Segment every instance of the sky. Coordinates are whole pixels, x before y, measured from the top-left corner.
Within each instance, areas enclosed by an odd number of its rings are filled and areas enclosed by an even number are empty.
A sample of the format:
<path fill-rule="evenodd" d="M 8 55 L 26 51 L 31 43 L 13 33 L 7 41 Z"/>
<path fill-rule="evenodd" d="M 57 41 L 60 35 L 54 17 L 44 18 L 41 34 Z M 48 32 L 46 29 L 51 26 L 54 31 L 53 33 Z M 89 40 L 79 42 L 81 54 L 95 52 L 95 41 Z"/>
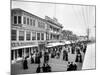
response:
<path fill-rule="evenodd" d="M 94 32 L 95 34 L 94 30 L 95 24 L 95 7 L 93 6 L 86 6 L 74 5 L 64 4 L 60 4 L 44 3 L 31 2 L 25 1 L 26 2 L 22 1 L 12 1 L 12 8 L 20 8 L 33 14 L 42 18 L 45 18 L 45 16 L 48 16 L 52 18 L 54 17 L 58 19 L 58 22 L 62 24 L 63 28 L 63 30 L 71 30 L 74 34 L 79 35 L 77 36 L 83 35 L 83 36 L 87 34 L 87 28 L 89 28 L 93 36 L 94 34 L 95 36 Z"/>

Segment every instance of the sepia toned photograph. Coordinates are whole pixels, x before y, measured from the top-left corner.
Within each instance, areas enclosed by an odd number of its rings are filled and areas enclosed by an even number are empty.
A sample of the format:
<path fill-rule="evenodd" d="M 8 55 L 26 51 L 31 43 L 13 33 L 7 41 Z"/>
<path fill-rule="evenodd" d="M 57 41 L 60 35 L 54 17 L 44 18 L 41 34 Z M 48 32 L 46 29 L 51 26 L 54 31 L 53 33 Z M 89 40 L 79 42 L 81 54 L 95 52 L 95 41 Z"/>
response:
<path fill-rule="evenodd" d="M 12 0 L 11 3 L 11 47 L 10 51 L 11 59 L 11 75 L 24 74 L 46 73 L 55 72 L 61 72 L 76 71 L 91 70 L 95 70 L 96 68 L 96 6 L 94 5 L 71 4 L 63 3 L 44 2 L 16 0 Z"/>

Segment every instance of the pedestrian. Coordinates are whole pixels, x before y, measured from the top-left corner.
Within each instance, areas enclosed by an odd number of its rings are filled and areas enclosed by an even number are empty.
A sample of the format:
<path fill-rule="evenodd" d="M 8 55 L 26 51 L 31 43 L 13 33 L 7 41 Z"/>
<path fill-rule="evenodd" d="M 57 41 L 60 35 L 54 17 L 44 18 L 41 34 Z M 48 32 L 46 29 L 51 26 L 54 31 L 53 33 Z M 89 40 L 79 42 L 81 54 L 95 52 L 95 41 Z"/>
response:
<path fill-rule="evenodd" d="M 47 72 L 51 72 L 51 68 L 50 65 L 47 64 L 46 68 L 47 66 Z"/>
<path fill-rule="evenodd" d="M 39 52 L 39 57 L 42 58 L 42 51 Z"/>
<path fill-rule="evenodd" d="M 28 69 L 28 65 L 27 58 L 25 58 L 25 60 L 23 62 L 23 69 Z"/>
<path fill-rule="evenodd" d="M 45 63 L 43 63 L 42 70 L 44 72 L 46 72 L 46 68 Z"/>
<path fill-rule="evenodd" d="M 63 60 L 67 59 L 66 58 L 66 51 L 64 49 L 63 54 Z"/>
<path fill-rule="evenodd" d="M 38 64 L 40 64 L 40 58 L 39 53 L 37 53 L 36 62 Z"/>
<path fill-rule="evenodd" d="M 33 56 L 32 56 L 35 64 L 36 62 L 36 53 L 34 52 Z"/>
<path fill-rule="evenodd" d="M 70 62 L 68 62 L 67 69 L 67 71 L 70 71 L 70 66 L 69 68 Z"/>
<path fill-rule="evenodd" d="M 72 50 L 72 54 L 75 54 L 75 47 L 73 45 Z"/>
<path fill-rule="evenodd" d="M 36 52 L 35 60 L 35 64 L 38 64 L 38 54 Z"/>
<path fill-rule="evenodd" d="M 77 53 L 75 62 L 79 62 L 79 53 L 78 55 Z"/>
<path fill-rule="evenodd" d="M 40 73 L 41 71 L 40 63 L 37 68 L 36 73 Z"/>
<path fill-rule="evenodd" d="M 77 66 L 74 62 L 73 66 L 73 70 L 77 70 Z"/>
<path fill-rule="evenodd" d="M 71 72 L 73 69 L 73 62 L 72 61 L 70 65 L 69 66 Z"/>
<path fill-rule="evenodd" d="M 31 55 L 31 64 L 35 63 L 34 62 L 34 59 Z"/>
<path fill-rule="evenodd" d="M 44 63 L 46 63 L 47 57 L 47 53 L 45 51 L 44 56 Z"/>
<path fill-rule="evenodd" d="M 85 54 L 87 47 L 86 43 L 83 50 L 84 54 Z"/>
<path fill-rule="evenodd" d="M 82 63 L 82 56 L 83 55 L 79 54 L 79 59 L 80 61 L 78 62 Z"/>
<path fill-rule="evenodd" d="M 48 63 L 49 59 L 49 54 L 47 52 L 46 60 Z"/>

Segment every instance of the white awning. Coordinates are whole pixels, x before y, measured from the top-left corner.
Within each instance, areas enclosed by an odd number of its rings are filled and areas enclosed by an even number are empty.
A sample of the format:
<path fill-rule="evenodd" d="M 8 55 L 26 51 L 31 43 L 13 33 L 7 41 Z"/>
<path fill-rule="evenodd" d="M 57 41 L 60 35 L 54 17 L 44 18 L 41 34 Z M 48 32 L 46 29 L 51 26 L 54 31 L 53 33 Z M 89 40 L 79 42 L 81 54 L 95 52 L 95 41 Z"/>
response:
<path fill-rule="evenodd" d="M 61 45 L 66 45 L 64 43 L 56 42 L 54 43 L 50 43 L 45 46 L 48 47 L 53 47 Z"/>
<path fill-rule="evenodd" d="M 64 40 L 62 41 L 66 44 L 71 44 L 71 41 L 68 41 Z"/>
<path fill-rule="evenodd" d="M 31 45 L 27 46 L 23 46 L 15 47 L 11 47 L 11 50 L 19 49 L 24 48 L 35 47 L 39 46 L 37 45 Z"/>

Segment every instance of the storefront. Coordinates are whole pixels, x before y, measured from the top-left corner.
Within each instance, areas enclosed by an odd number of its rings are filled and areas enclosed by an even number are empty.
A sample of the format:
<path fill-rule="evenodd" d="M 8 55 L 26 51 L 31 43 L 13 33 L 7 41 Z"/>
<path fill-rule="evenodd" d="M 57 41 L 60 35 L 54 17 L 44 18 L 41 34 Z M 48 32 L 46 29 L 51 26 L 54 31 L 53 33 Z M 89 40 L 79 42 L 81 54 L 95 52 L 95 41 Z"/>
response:
<path fill-rule="evenodd" d="M 19 46 L 17 42 L 16 43 L 14 42 L 15 44 L 12 43 L 12 48 L 11 48 L 11 60 L 12 60 L 12 64 L 13 62 L 16 62 L 23 59 L 23 58 L 28 57 L 29 58 L 31 56 L 31 54 L 33 54 L 37 50 L 38 47 L 38 44 L 32 44 L 32 45 L 28 45 L 28 46 L 22 46 L 24 44 L 25 45 L 25 43 L 21 44 Z M 16 43 L 17 43 L 17 44 Z"/>
<path fill-rule="evenodd" d="M 38 42 L 38 47 L 40 51 L 45 50 L 45 42 Z"/>

